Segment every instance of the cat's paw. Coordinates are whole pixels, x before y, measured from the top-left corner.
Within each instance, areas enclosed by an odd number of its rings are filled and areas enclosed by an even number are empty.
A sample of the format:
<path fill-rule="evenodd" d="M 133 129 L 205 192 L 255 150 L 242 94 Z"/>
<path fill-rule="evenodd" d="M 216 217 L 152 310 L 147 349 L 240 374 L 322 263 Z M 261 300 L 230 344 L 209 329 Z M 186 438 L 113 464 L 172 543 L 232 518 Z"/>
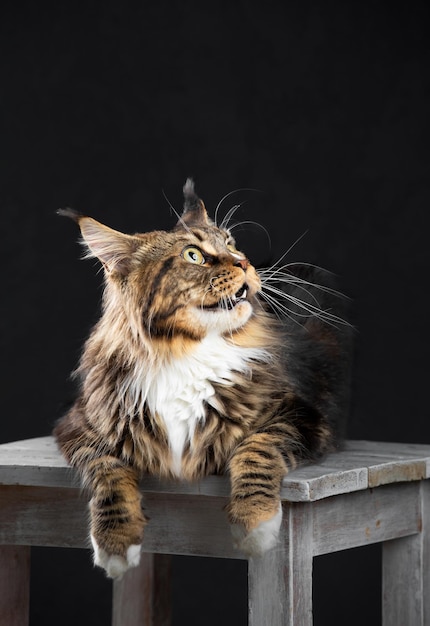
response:
<path fill-rule="evenodd" d="M 249 557 L 253 557 L 260 556 L 275 546 L 277 542 L 282 521 L 282 507 L 280 503 L 277 512 L 270 518 L 261 522 L 248 532 L 242 524 L 231 524 L 231 529 L 234 547 L 238 549 L 244 554 Z"/>
<path fill-rule="evenodd" d="M 94 564 L 104 569 L 108 577 L 113 578 L 119 578 L 130 568 L 138 566 L 140 562 L 141 545 L 134 544 L 129 546 L 126 552 L 125 556 L 108 554 L 105 550 L 98 545 L 96 540 L 92 534 L 91 537 L 91 541 L 94 553 Z"/>

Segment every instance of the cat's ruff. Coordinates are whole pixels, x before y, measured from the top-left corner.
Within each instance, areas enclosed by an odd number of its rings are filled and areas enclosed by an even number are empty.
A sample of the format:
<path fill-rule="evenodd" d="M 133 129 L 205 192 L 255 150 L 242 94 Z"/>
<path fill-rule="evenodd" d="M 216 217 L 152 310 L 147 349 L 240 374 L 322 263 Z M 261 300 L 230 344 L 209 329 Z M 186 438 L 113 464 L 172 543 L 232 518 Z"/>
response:
<path fill-rule="evenodd" d="M 144 365 L 139 372 L 134 372 L 132 377 L 124 382 L 123 387 L 119 391 L 121 397 L 128 397 L 128 409 L 132 414 L 143 412 L 145 404 L 153 414 L 162 419 L 166 428 L 172 456 L 171 467 L 172 473 L 181 478 L 181 462 L 183 451 L 187 443 L 191 442 L 197 422 L 205 420 L 205 403 L 219 409 L 213 383 L 231 385 L 235 384 L 235 372 L 249 374 L 251 379 L 252 362 L 270 360 L 270 355 L 267 350 L 259 348 L 247 348 L 233 344 L 215 332 L 208 334 L 201 342 L 181 357 L 160 359 L 152 361 L 149 369 Z"/>

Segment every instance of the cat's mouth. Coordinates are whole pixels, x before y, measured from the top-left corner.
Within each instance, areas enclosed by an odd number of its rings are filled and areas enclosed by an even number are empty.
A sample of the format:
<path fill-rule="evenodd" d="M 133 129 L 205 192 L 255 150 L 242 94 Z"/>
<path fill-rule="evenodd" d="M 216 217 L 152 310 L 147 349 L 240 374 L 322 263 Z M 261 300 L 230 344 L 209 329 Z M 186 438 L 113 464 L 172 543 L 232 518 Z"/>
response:
<path fill-rule="evenodd" d="M 201 307 L 206 310 L 231 310 L 235 307 L 241 302 L 246 301 L 249 288 L 245 282 L 240 289 L 233 295 L 229 296 L 224 296 L 217 302 L 211 305 Z"/>

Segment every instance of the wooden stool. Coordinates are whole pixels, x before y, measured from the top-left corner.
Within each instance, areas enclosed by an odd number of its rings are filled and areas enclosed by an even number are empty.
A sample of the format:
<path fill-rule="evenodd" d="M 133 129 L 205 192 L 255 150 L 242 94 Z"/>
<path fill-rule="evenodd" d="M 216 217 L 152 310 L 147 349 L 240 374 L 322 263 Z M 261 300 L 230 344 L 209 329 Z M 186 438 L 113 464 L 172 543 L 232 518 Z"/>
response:
<path fill-rule="evenodd" d="M 294 471 L 285 479 L 282 491 L 284 518 L 279 545 L 262 558 L 249 560 L 249 625 L 254 626 L 310 626 L 312 622 L 312 557 L 383 541 L 383 625 L 388 626 L 430 626 L 430 482 L 425 480 L 430 477 L 430 446 L 359 441 L 347 441 L 344 450 L 330 455 L 321 463 Z M 0 625 L 23 626 L 28 624 L 30 545 L 88 548 L 86 500 L 79 487 L 75 473 L 65 464 L 51 436 L 0 445 Z M 114 583 L 113 626 L 167 626 L 170 621 L 167 595 L 168 554 L 195 555 L 229 558 L 244 558 L 232 546 L 230 531 L 223 509 L 229 499 L 228 477 L 211 476 L 195 484 L 162 482 L 149 477 L 142 480 L 145 508 L 151 520 L 146 531 L 141 565 Z"/>

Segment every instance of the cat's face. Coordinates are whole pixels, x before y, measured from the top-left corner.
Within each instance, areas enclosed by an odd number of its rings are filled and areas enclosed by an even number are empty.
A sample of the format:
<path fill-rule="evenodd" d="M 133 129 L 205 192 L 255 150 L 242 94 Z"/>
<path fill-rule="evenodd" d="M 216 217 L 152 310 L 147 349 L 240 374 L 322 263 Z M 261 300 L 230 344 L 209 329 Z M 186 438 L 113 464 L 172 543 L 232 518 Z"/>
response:
<path fill-rule="evenodd" d="M 158 335 L 171 336 L 180 333 L 193 338 L 200 338 L 212 331 L 219 333 L 229 332 L 243 326 L 252 314 L 252 300 L 261 285 L 256 271 L 243 254 L 237 251 L 233 240 L 227 231 L 222 231 L 213 226 L 191 226 L 186 229 L 180 228 L 172 232 L 159 232 L 140 235 L 143 246 L 136 251 L 134 267 L 128 276 L 128 286 L 135 295 L 146 330 L 154 337 Z"/>
<path fill-rule="evenodd" d="M 257 272 L 244 255 L 236 249 L 234 240 L 229 231 L 217 227 L 209 220 L 202 202 L 198 200 L 201 204 L 185 211 L 177 226 L 171 231 L 156 231 L 142 234 L 126 235 L 113 230 L 88 217 L 77 217 L 85 241 L 90 251 L 89 256 L 96 256 L 104 265 L 107 281 L 112 287 L 106 296 L 121 300 L 125 312 L 152 338 L 181 336 L 198 340 L 212 332 L 219 334 L 229 333 L 243 326 L 251 316 L 256 302 L 255 295 L 260 288 L 260 281 Z"/>

